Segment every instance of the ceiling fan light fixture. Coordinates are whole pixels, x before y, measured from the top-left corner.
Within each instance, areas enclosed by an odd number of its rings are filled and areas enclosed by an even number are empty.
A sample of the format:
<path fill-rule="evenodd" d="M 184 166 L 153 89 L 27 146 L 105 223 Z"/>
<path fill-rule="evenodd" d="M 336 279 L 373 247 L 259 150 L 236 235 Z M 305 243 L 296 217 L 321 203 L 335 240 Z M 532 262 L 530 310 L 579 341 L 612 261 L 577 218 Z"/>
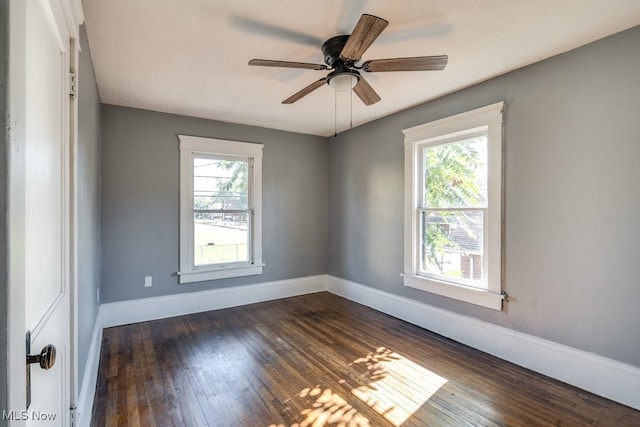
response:
<path fill-rule="evenodd" d="M 342 92 L 351 91 L 355 87 L 359 80 L 360 76 L 358 72 L 354 70 L 345 69 L 341 69 L 331 73 L 327 77 L 328 83 L 334 90 L 338 92 Z"/>
<path fill-rule="evenodd" d="M 346 74 L 341 74 L 336 76 L 329 80 L 329 84 L 335 91 L 340 92 L 344 92 L 349 91 L 353 89 L 357 83 L 359 79 L 354 75 L 344 73 Z"/>

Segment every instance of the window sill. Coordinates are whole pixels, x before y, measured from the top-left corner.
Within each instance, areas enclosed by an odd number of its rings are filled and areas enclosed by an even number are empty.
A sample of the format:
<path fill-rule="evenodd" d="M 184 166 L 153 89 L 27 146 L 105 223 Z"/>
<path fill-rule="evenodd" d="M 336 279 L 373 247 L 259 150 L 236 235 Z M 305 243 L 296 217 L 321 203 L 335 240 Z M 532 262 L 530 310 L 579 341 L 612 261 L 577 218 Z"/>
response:
<path fill-rule="evenodd" d="M 265 264 L 260 264 L 256 265 L 241 265 L 207 269 L 184 271 L 178 272 L 179 280 L 180 284 L 202 281 L 213 280 L 228 278 L 263 274 L 262 273 L 262 268 Z"/>
<path fill-rule="evenodd" d="M 451 283 L 443 282 L 419 276 L 403 274 L 403 283 L 405 286 L 461 301 L 481 306 L 502 312 L 502 302 L 505 295 L 492 292 L 482 289 L 468 287 Z"/>

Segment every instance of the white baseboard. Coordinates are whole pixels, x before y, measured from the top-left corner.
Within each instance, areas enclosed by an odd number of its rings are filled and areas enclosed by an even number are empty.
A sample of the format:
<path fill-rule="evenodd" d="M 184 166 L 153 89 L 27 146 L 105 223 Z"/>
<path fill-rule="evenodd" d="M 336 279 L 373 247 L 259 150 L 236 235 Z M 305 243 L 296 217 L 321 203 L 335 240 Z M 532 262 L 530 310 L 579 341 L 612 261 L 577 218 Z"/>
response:
<path fill-rule="evenodd" d="M 77 404 L 77 427 L 90 427 L 92 411 L 96 388 L 101 348 L 103 327 L 99 312 L 95 321 L 90 345 L 86 364 L 84 371 L 83 380 L 79 392 L 79 396 Z"/>
<path fill-rule="evenodd" d="M 388 293 L 337 277 L 327 276 L 327 283 L 329 292 L 367 306 L 516 364 L 593 393 L 640 410 L 640 368 L 584 351 L 516 331 Z"/>
<path fill-rule="evenodd" d="M 100 307 L 103 328 L 160 319 L 244 305 L 323 291 L 327 289 L 326 275 L 299 278 L 254 284 L 220 289 L 185 293 L 104 304 Z"/>

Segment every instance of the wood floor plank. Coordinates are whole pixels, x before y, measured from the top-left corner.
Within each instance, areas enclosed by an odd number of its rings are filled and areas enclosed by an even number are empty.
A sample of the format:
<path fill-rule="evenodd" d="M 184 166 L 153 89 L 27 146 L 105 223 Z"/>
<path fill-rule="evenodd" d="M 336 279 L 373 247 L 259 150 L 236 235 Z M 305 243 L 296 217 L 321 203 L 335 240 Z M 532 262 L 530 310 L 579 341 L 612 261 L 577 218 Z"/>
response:
<path fill-rule="evenodd" d="M 458 426 L 462 425 L 505 426 L 597 425 L 640 426 L 640 412 L 527 370 L 415 326 L 328 293 L 319 293 L 246 306 L 105 329 L 92 420 L 92 426 L 263 426 L 267 427 L 310 426 Z"/>

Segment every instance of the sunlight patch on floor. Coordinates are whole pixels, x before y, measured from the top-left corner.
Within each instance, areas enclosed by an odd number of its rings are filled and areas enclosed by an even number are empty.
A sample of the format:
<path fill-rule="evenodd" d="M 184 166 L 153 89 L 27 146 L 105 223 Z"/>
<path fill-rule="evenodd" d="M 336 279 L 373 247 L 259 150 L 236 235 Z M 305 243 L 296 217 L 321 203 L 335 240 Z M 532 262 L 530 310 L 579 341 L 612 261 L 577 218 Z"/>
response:
<path fill-rule="evenodd" d="M 380 347 L 375 352 L 369 353 L 366 357 L 355 360 L 351 365 L 364 373 L 370 381 L 365 385 L 353 388 L 351 392 L 362 401 L 381 415 L 395 426 L 400 426 L 435 394 L 448 380 L 386 348 Z"/>
<path fill-rule="evenodd" d="M 306 418 L 299 423 L 294 424 L 290 427 L 321 427 L 326 425 L 330 425 L 356 427 L 371 427 L 370 421 L 345 400 L 342 396 L 328 388 L 323 389 L 319 387 L 305 388 L 295 398 L 309 399 L 314 402 L 300 413 Z M 285 427 L 282 425 L 272 425 L 269 427 Z"/>
<path fill-rule="evenodd" d="M 335 387 L 351 393 L 361 401 L 395 426 L 399 427 L 404 423 L 434 395 L 448 380 L 417 364 L 386 347 L 381 347 L 363 357 L 355 360 L 348 365 L 345 378 L 338 381 L 339 385 Z M 291 409 L 297 405 L 299 413 L 304 419 L 290 427 L 311 427 L 334 426 L 367 427 L 372 425 L 370 420 L 355 408 L 356 403 L 352 399 L 351 404 L 341 395 L 328 387 L 317 385 L 302 390 L 287 401 Z M 273 424 L 269 427 L 285 427 L 280 424 Z"/>

